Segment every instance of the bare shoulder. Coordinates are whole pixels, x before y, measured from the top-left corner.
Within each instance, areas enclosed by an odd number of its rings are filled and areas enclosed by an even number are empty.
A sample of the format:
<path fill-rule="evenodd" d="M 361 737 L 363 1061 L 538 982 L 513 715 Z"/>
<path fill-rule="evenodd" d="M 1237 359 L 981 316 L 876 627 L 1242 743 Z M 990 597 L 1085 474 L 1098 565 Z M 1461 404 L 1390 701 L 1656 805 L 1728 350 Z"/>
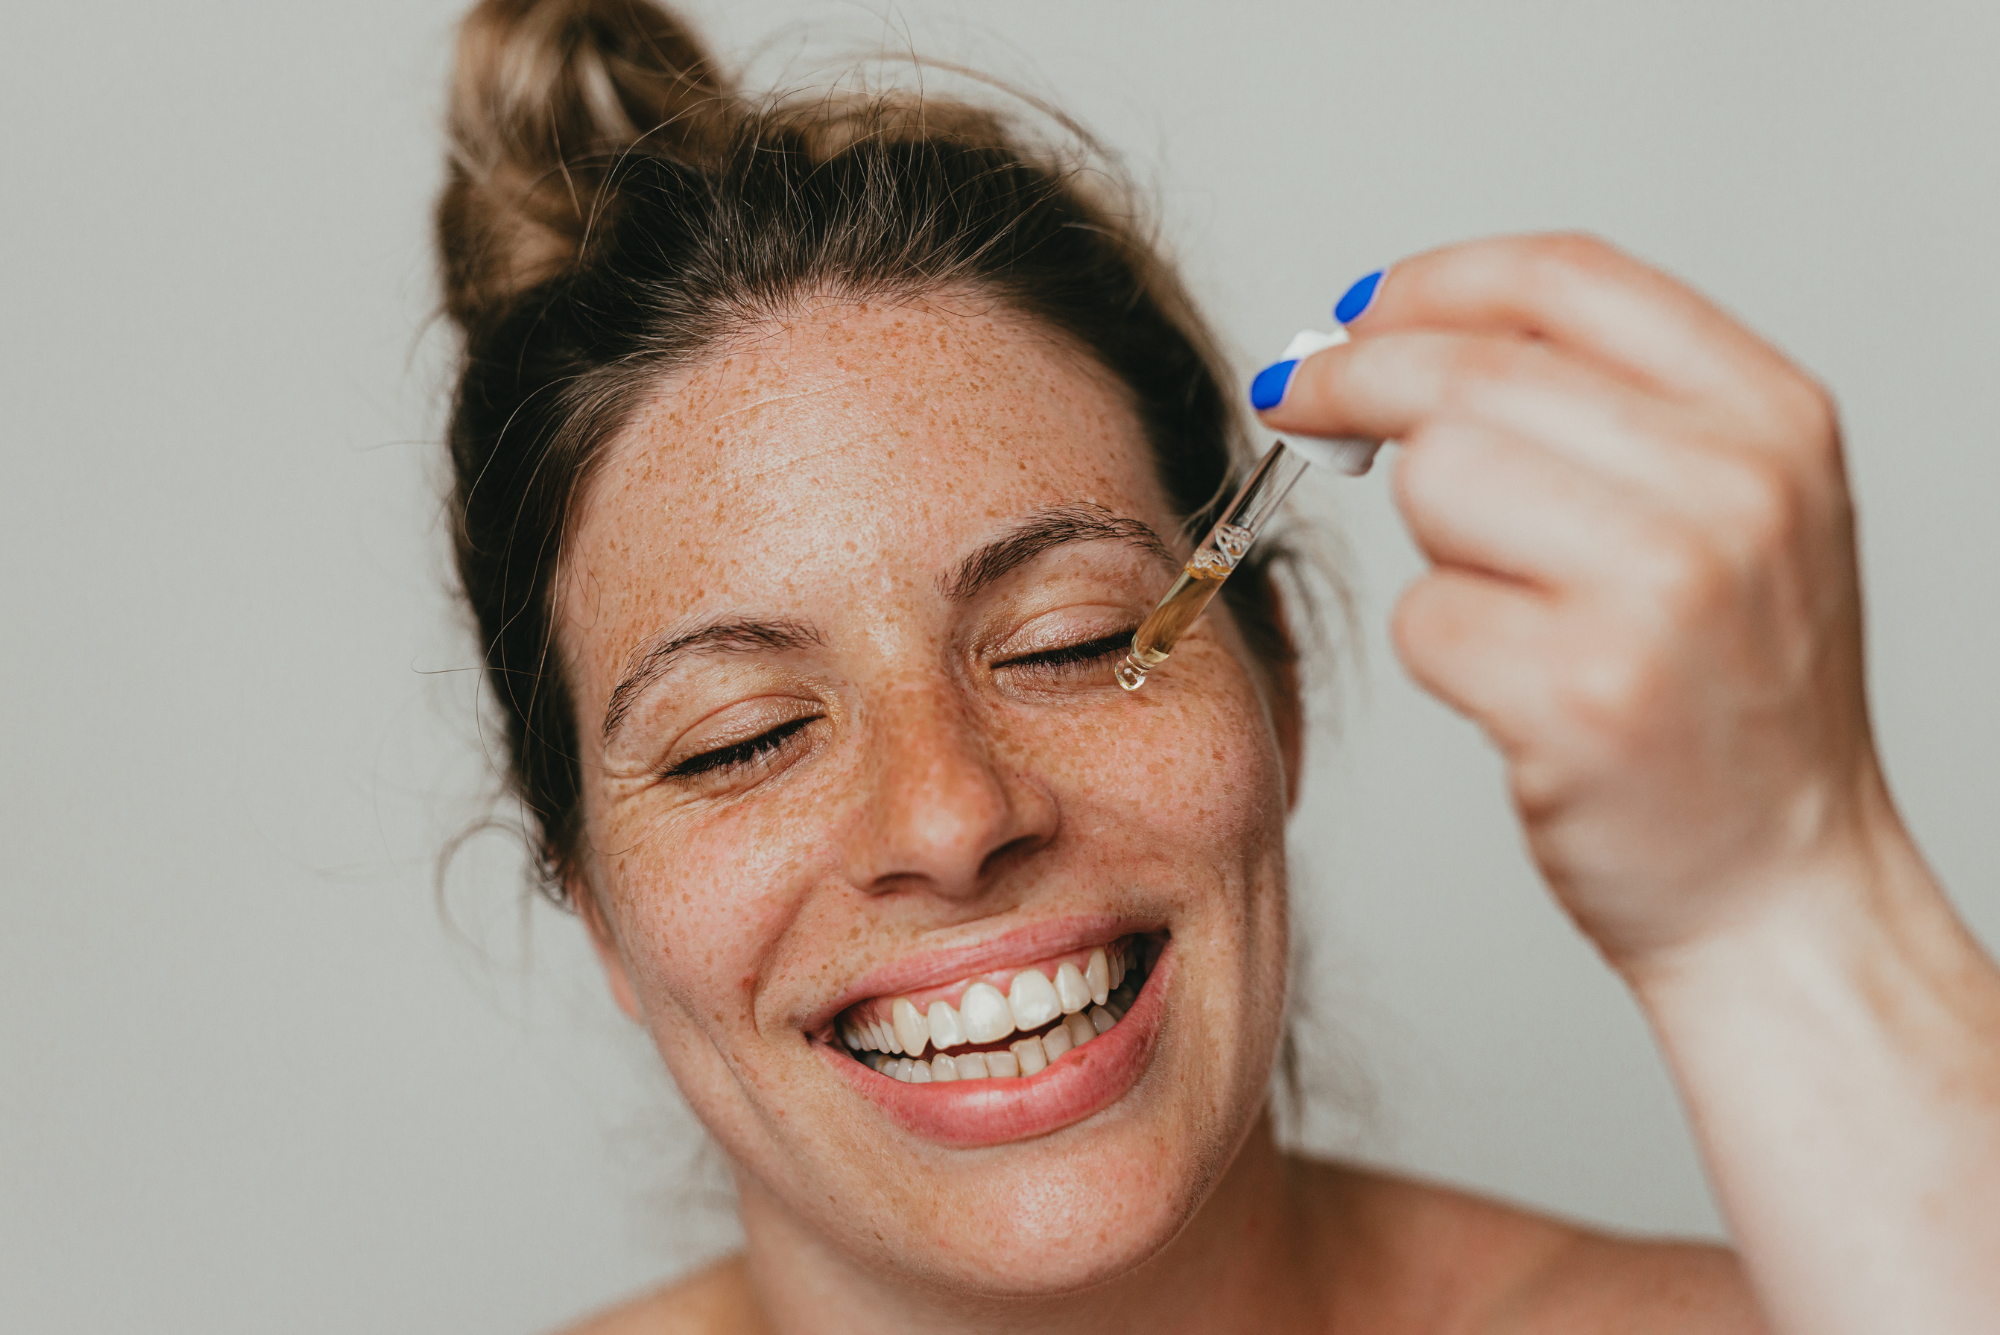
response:
<path fill-rule="evenodd" d="M 732 1256 L 665 1286 L 594 1315 L 562 1331 L 560 1335 L 750 1335 L 765 1329 L 753 1299 L 743 1258 Z"/>
<path fill-rule="evenodd" d="M 1735 1254 L 1718 1245 L 1680 1241 L 1622 1238 L 1576 1229 L 1574 1237 L 1497 1306 L 1486 1328 L 1488 1335 L 1591 1335 L 1613 1331 L 1641 1335 L 1765 1335 L 1766 1327 Z"/>
<path fill-rule="evenodd" d="M 1467 1192 L 1365 1169 L 1316 1163 L 1307 1170 L 1323 1184 L 1328 1199 L 1340 1199 L 1338 1232 L 1327 1240 L 1350 1249 L 1360 1243 L 1388 1282 L 1376 1295 L 1383 1308 L 1379 1329 L 1456 1330 L 1491 1335 L 1759 1335 L 1766 1330 L 1736 1258 L 1728 1249 L 1703 1243 L 1618 1237 Z"/>

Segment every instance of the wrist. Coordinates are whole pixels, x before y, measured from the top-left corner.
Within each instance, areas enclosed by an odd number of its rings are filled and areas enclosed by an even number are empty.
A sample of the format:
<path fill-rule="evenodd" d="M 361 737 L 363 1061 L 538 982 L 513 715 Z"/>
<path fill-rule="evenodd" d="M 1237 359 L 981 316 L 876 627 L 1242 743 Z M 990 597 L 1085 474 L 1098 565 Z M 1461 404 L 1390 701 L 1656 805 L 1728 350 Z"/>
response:
<path fill-rule="evenodd" d="M 1872 986 L 1864 980 L 1881 972 L 1925 974 L 1939 955 L 1955 953 L 1966 945 L 1963 929 L 1879 783 L 1843 826 L 1795 857 L 1745 873 L 1726 910 L 1701 934 L 1611 962 L 1652 1016 L 1684 1005 L 1708 1008 L 1746 988 L 1761 990 L 1791 981 Z"/>

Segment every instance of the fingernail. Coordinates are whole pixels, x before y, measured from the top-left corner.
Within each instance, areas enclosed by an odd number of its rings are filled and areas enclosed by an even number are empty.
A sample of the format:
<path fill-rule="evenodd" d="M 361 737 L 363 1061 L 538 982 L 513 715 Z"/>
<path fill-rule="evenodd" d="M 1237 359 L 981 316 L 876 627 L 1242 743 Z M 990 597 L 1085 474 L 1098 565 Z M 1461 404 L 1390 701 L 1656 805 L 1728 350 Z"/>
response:
<path fill-rule="evenodd" d="M 1340 298 L 1336 304 L 1333 313 L 1334 319 L 1343 325 L 1350 323 L 1361 316 L 1371 305 L 1385 272 L 1378 269 L 1355 282 Z"/>
<path fill-rule="evenodd" d="M 1274 363 L 1258 373 L 1250 385 L 1250 401 L 1255 410 L 1261 412 L 1276 407 L 1283 401 L 1299 362 L 1295 358 Z"/>

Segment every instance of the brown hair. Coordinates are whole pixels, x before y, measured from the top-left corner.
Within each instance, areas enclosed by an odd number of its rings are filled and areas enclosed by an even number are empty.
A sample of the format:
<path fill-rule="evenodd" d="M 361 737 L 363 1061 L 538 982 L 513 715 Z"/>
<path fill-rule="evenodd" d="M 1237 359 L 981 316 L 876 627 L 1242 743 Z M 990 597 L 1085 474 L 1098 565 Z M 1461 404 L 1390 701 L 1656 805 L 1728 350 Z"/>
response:
<path fill-rule="evenodd" d="M 1101 168 L 1031 147 L 996 113 L 959 103 L 899 95 L 750 103 L 738 96 L 698 40 L 649 0 L 484 0 L 463 21 L 451 94 L 449 178 L 435 213 L 446 311 L 464 335 L 464 357 L 450 420 L 451 518 L 457 569 L 479 629 L 489 683 L 505 715 L 511 782 L 536 829 L 545 891 L 562 902 L 581 836 L 577 719 L 551 638 L 554 589 L 571 510 L 605 444 L 662 376 L 813 293 L 904 299 L 946 289 L 983 293 L 1075 341 L 1129 390 L 1170 501 L 1192 525 L 1214 504 L 1235 473 L 1241 424 L 1204 327 Z M 1272 684 L 1289 693 L 1292 661 L 1265 550 L 1223 588 L 1227 605 Z"/>

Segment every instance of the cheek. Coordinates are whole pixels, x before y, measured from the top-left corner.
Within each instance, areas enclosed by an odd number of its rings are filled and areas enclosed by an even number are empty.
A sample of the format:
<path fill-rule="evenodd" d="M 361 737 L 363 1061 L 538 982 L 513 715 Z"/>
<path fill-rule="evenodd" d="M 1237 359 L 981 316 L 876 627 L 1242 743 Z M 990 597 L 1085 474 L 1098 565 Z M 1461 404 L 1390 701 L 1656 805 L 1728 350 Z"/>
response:
<path fill-rule="evenodd" d="M 825 881 L 829 870 L 809 853 L 823 844 L 810 819 L 822 795 L 808 792 L 774 802 L 751 802 L 696 822 L 657 817 L 647 821 L 636 802 L 630 819 L 607 819 L 596 833 L 598 847 L 619 850 L 599 857 L 626 964 L 649 1024 L 664 1047 L 675 1041 L 674 1030 L 697 1030 L 722 1046 L 720 1034 L 754 1022 L 754 1005 L 765 970 L 795 917 L 805 888 Z"/>
<path fill-rule="evenodd" d="M 1251 903 L 1282 895 L 1284 788 L 1282 760 L 1262 702 L 1238 662 L 1218 647 L 1211 655 L 1177 654 L 1142 691 L 1080 702 L 1076 708 L 1006 709 L 990 724 L 995 761 L 1049 793 L 1060 816 L 1058 847 L 1042 865 L 1058 884 L 1077 884 L 1119 896 L 1135 890 L 1147 904 L 1167 891 L 1191 914 L 1179 927 L 1218 946 L 1241 940 Z"/>
<path fill-rule="evenodd" d="M 1112 804 L 1155 836 L 1180 846 L 1200 845 L 1225 858 L 1234 850 L 1254 857 L 1263 851 L 1273 825 L 1283 827 L 1283 764 L 1262 702 L 1241 664 L 1218 644 L 1180 651 L 1140 691 L 1122 695 L 1092 717 L 1053 719 L 1052 736 L 1044 739 L 1047 770 L 1067 777 L 1071 793 L 1088 810 Z"/>

